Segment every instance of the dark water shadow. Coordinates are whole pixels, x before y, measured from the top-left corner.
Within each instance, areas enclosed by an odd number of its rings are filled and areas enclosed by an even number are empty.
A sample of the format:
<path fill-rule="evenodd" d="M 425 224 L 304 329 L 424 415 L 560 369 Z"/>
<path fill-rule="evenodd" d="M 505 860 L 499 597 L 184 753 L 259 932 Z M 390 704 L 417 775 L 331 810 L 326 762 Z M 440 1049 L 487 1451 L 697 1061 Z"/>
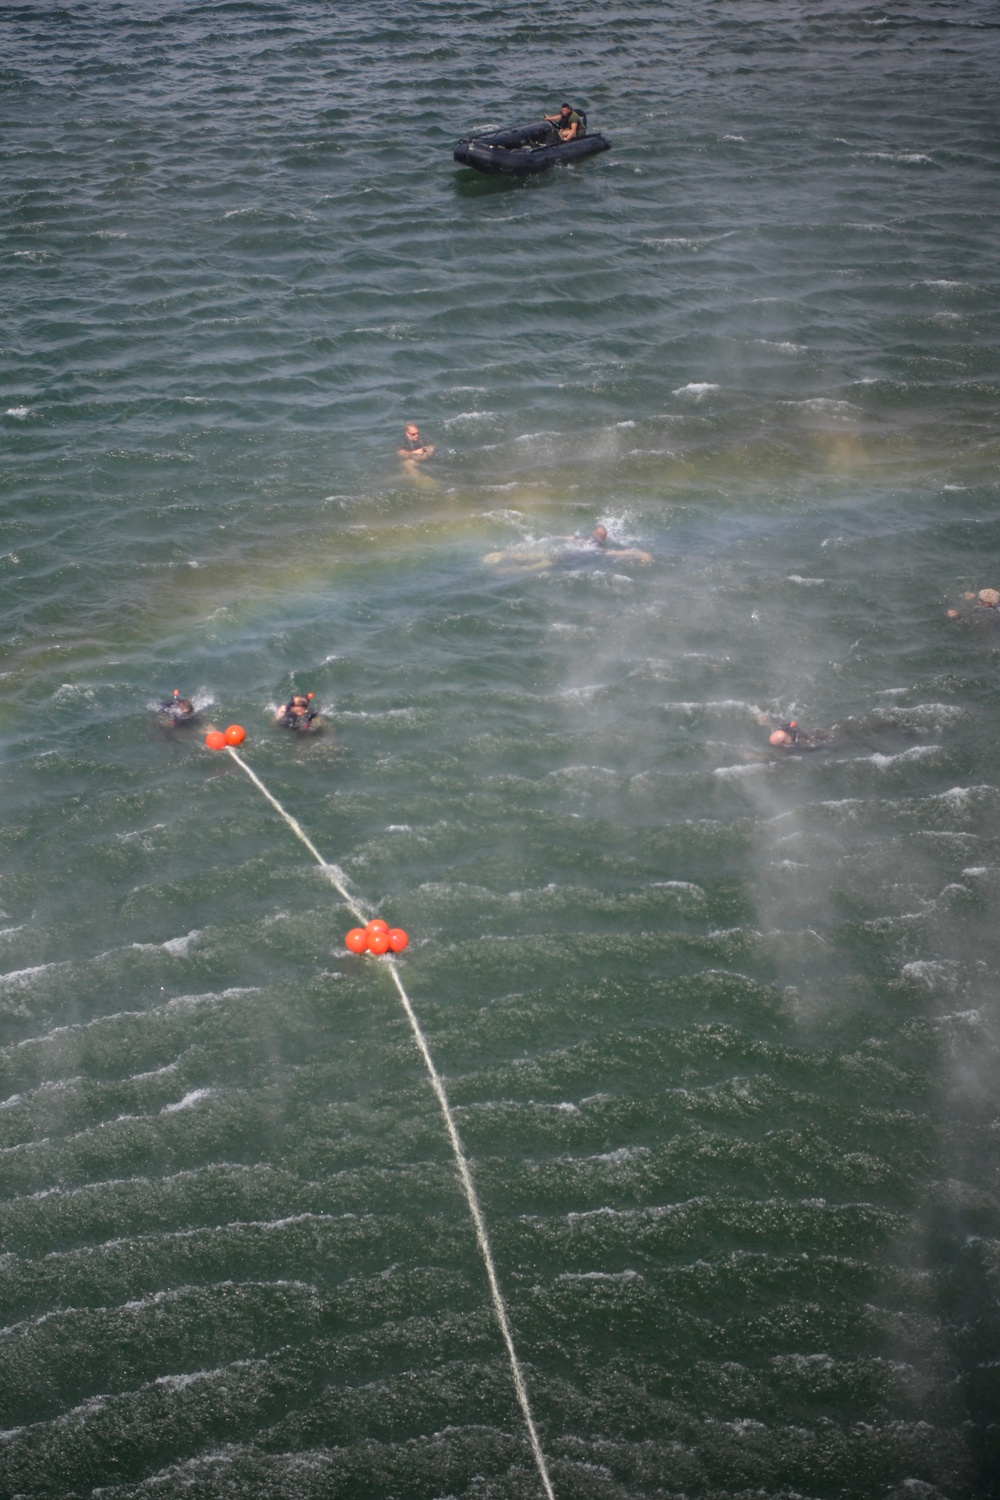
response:
<path fill-rule="evenodd" d="M 529 187 L 538 188 L 553 181 L 552 172 L 546 172 L 526 175 L 518 174 L 490 174 L 478 172 L 471 168 L 458 168 L 454 174 L 453 181 L 454 189 L 459 196 L 472 199 L 508 193 Z"/>

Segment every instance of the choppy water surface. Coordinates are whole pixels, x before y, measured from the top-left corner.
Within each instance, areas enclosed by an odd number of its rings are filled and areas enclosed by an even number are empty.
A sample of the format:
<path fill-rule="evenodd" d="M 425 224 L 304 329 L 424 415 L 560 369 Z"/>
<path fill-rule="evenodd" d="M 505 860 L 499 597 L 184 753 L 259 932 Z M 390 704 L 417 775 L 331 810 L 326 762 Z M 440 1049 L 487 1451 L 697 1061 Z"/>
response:
<path fill-rule="evenodd" d="M 449 1090 L 478 1186 L 556 1495 L 964 1500 L 996 1494 L 1000 1261 L 996 904 L 1000 875 L 996 617 L 945 618 L 964 591 L 999 585 L 996 9 L 985 2 L 644 4 L 513 10 L 478 4 L 144 4 L 10 5 L 3 12 L 2 756 L 0 1493 L 24 1496 L 536 1497 L 541 1491 L 441 1117 L 387 972 L 343 951 L 350 914 L 268 803 L 232 762 L 151 723 L 150 705 L 178 686 L 212 723 L 247 726 L 246 759 L 359 896 L 413 935 L 400 969 Z M 608 154 L 523 184 L 478 179 L 450 161 L 457 136 L 551 110 L 565 95 L 614 141 Z M 854 737 L 821 755 L 768 757 L 766 715 L 816 727 L 854 719 Z M 598 523 L 654 560 L 554 565 L 555 540 Z M 268 721 L 293 685 L 316 692 L 328 730 L 305 741 Z M 394 457 L 404 419 L 417 419 L 439 451 L 417 476 Z"/>

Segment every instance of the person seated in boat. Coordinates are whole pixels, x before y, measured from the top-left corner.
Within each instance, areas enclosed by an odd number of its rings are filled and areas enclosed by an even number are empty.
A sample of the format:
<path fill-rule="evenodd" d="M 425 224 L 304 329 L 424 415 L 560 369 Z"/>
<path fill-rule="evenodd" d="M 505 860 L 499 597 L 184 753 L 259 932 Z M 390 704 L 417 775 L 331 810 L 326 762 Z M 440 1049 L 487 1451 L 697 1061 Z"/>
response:
<path fill-rule="evenodd" d="M 301 732 L 308 732 L 318 715 L 312 706 L 314 695 L 310 693 L 294 693 L 278 712 L 275 718 L 276 724 Z"/>
<path fill-rule="evenodd" d="M 181 696 L 179 690 L 175 689 L 172 698 L 163 702 L 159 706 L 159 711 L 167 725 L 171 727 L 193 724 L 198 717 L 194 706 L 190 699 Z"/>
<path fill-rule="evenodd" d="M 546 115 L 545 119 L 556 126 L 560 140 L 564 142 L 582 138 L 586 133 L 585 119 L 568 104 L 564 102 L 561 106 L 558 115 L 550 116 Z"/>
<path fill-rule="evenodd" d="M 423 443 L 417 425 L 413 423 L 407 423 L 404 434 L 403 446 L 397 450 L 399 456 L 405 460 L 417 462 L 428 459 L 433 455 L 435 448 L 433 444 Z"/>

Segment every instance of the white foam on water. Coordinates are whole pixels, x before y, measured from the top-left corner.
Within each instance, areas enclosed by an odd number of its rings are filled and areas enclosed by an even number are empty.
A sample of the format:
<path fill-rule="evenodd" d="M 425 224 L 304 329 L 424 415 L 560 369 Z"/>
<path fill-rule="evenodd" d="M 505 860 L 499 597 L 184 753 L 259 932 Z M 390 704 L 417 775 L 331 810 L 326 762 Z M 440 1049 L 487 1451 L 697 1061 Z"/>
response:
<path fill-rule="evenodd" d="M 163 1107 L 159 1113 L 164 1114 L 170 1114 L 191 1108 L 204 1099 L 211 1097 L 215 1091 L 206 1087 L 188 1092 L 181 1100 Z"/>
<path fill-rule="evenodd" d="M 234 987 L 218 992 L 210 992 L 194 995 L 187 995 L 176 997 L 164 1003 L 163 1007 L 156 1007 L 153 1011 L 142 1014 L 152 1014 L 161 1009 L 165 1012 L 176 1010 L 192 1009 L 198 1006 L 216 1004 L 227 1000 L 257 993 L 257 987 Z"/>
<path fill-rule="evenodd" d="M 896 754 L 885 754 L 876 752 L 869 756 L 860 759 L 867 760 L 881 770 L 887 769 L 895 763 L 932 758 L 940 753 L 941 747 L 934 745 L 912 747 Z"/>
<path fill-rule="evenodd" d="M 124 1020 L 138 1020 L 177 1008 L 187 1008 L 201 1004 L 211 1003 L 257 993 L 257 988 L 252 986 L 229 987 L 223 991 L 176 997 L 146 1011 L 125 1010 L 97 1016 L 86 1022 L 55 1027 L 46 1032 L 22 1039 L 12 1045 L 16 1048 L 25 1048 L 42 1044 Z"/>
<path fill-rule="evenodd" d="M 853 403 L 832 398 L 813 397 L 801 400 L 780 400 L 778 405 L 802 409 L 827 414 L 839 416 L 847 416 L 860 413 L 862 409 Z"/>
<path fill-rule="evenodd" d="M 466 425 L 478 422 L 497 422 L 500 414 L 489 410 L 473 410 L 459 413 L 452 417 L 444 419 L 443 426 L 447 429 L 453 426 Z"/>
<path fill-rule="evenodd" d="M 601 683 L 596 683 L 577 687 L 561 689 L 553 695 L 557 698 L 577 699 L 585 702 L 598 693 L 608 689 L 609 684 Z"/>
<path fill-rule="evenodd" d="M 12 1096 L 0 1104 L 0 1109 L 12 1107 L 18 1102 L 24 1100 L 35 1100 L 47 1094 L 57 1095 L 62 1091 L 85 1084 L 85 1076 L 78 1074 L 68 1078 L 43 1081 L 34 1088 Z"/>
<path fill-rule="evenodd" d="M 0 988 L 17 988 L 29 986 L 41 975 L 51 970 L 68 967 L 68 964 L 53 961 L 48 963 L 19 970 L 10 971 L 0 976 Z"/>
<path fill-rule="evenodd" d="M 925 960 L 910 962 L 903 966 L 901 973 L 903 977 L 917 981 L 930 989 L 942 984 L 953 991 L 958 985 L 961 975 L 961 965 L 954 961 L 936 961 Z"/>
<path fill-rule="evenodd" d="M 742 700 L 732 699 L 723 700 L 666 700 L 660 706 L 665 709 L 673 709 L 685 712 L 726 709 L 736 709 L 756 713 L 760 711 L 757 705 Z"/>
<path fill-rule="evenodd" d="M 604 777 L 617 779 L 621 773 L 611 768 L 594 765 L 575 765 L 554 770 L 547 773 L 548 777 L 568 777 L 573 778 L 595 774 Z"/>
<path fill-rule="evenodd" d="M 226 1368 L 231 1369 L 236 1366 L 232 1366 L 208 1371 L 199 1371 L 183 1374 L 157 1376 L 153 1384 L 175 1391 L 182 1390 L 193 1384 L 203 1381 L 221 1378 L 226 1372 Z M 248 1363 L 244 1361 L 235 1363 Z"/>
<path fill-rule="evenodd" d="M 687 396 L 697 401 L 701 401 L 707 394 L 716 391 L 720 388 L 718 384 L 707 382 L 690 382 L 686 385 L 675 389 L 671 393 L 676 396 Z"/>
<path fill-rule="evenodd" d="M 864 159 L 881 160 L 902 163 L 932 163 L 933 158 L 923 153 L 915 152 L 902 152 L 876 151 L 856 153 Z"/>
<path fill-rule="evenodd" d="M 156 1069 L 147 1071 L 130 1076 L 126 1081 L 132 1083 L 149 1081 L 156 1078 L 166 1076 L 176 1072 L 179 1064 L 175 1061 Z"/>
<path fill-rule="evenodd" d="M 48 1251 L 44 1257 L 46 1261 L 62 1260 L 96 1256 L 126 1246 L 158 1244 L 175 1240 L 188 1240 L 199 1237 L 211 1237 L 221 1233 L 246 1231 L 277 1232 L 301 1224 L 336 1224 L 351 1221 L 357 1222 L 358 1215 L 352 1212 L 335 1215 L 327 1213 L 304 1211 L 273 1220 L 230 1220 L 214 1225 L 200 1225 L 183 1229 L 118 1236 L 95 1244 L 80 1245 L 64 1250 Z M 128 1181 L 148 1183 L 148 1179 L 135 1178 Z M 71 1192 L 79 1192 L 83 1189 L 75 1189 Z M 110 1185 L 121 1185 L 115 1181 Z"/>
<path fill-rule="evenodd" d="M 616 1273 L 598 1271 L 582 1272 L 562 1272 L 557 1275 L 556 1281 L 630 1281 L 637 1280 L 641 1281 L 645 1279 L 640 1272 L 631 1269 Z"/>
<path fill-rule="evenodd" d="M 960 1012 L 947 1014 L 936 1017 L 934 1023 L 940 1026 L 945 1023 L 960 1022 L 966 1025 L 977 1027 L 981 1025 L 983 1020 L 981 1011 L 977 1009 L 970 1009 Z"/>
<path fill-rule="evenodd" d="M 57 1428 L 68 1426 L 82 1426 L 87 1417 L 104 1410 L 110 1397 L 106 1395 L 100 1394 L 89 1398 L 79 1405 L 61 1414 L 52 1423 L 42 1422 L 24 1424 L 12 1429 L 0 1431 L 0 1441 L 9 1441 L 32 1430 L 51 1425 Z"/>
<path fill-rule="evenodd" d="M 135 943 L 131 945 L 132 949 L 137 951 L 150 952 L 162 950 L 173 956 L 185 956 L 190 946 L 202 936 L 201 930 L 193 930 L 186 935 L 167 940 L 159 944 Z"/>
<path fill-rule="evenodd" d="M 416 711 L 411 708 L 403 708 L 378 711 L 352 710 L 340 710 L 338 716 L 342 720 L 363 720 L 380 721 L 393 719 L 415 724 L 417 722 Z"/>
<path fill-rule="evenodd" d="M 994 793 L 995 788 L 984 785 L 979 785 L 972 787 L 954 787 L 927 800 L 943 803 L 951 807 L 954 811 L 963 813 L 967 811 L 970 803 L 976 793 Z"/>
<path fill-rule="evenodd" d="M 178 1287 L 150 1293 L 143 1297 L 127 1301 L 117 1306 L 87 1307 L 86 1312 L 107 1313 L 117 1311 L 135 1313 L 179 1301 L 186 1297 L 198 1296 L 208 1291 L 231 1290 L 236 1291 L 278 1288 L 306 1293 L 311 1301 L 318 1297 L 317 1287 L 300 1279 L 275 1278 L 271 1280 L 255 1279 L 240 1282 L 229 1278 L 223 1280 L 203 1283 L 188 1283 Z M 50 1316 L 58 1316 L 83 1309 L 63 1308 Z"/>

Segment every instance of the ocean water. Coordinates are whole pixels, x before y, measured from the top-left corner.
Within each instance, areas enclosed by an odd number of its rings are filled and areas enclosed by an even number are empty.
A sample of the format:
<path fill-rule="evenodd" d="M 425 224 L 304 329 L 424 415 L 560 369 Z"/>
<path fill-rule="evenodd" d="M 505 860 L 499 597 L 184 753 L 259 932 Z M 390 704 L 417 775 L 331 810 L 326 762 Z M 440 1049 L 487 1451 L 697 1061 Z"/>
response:
<path fill-rule="evenodd" d="M 961 596 L 1000 583 L 1000 142 L 996 133 L 1000 16 L 987 0 L 709 0 L 514 9 L 448 0 L 24 3 L 0 11 L 2 251 L 0 533 L 0 1495 L 488 1500 L 544 1494 L 444 1122 L 386 963 L 345 952 L 351 909 L 237 762 L 202 747 L 207 727 L 245 726 L 244 761 L 344 878 L 359 907 L 411 933 L 397 969 L 444 1082 L 480 1200 L 552 1493 L 564 1500 L 975 1500 L 1000 1494 L 1000 1158 L 997 897 L 1000 890 L 1000 617 Z M 553 111 L 565 96 L 613 141 L 605 154 L 524 182 L 480 178 L 451 161 L 459 136 Z M 771 723 L 848 727 L 829 751 L 788 757 L 766 747 Z M 652 561 L 561 555 L 559 540 L 596 526 Z M 291 689 L 314 691 L 324 730 L 299 738 L 271 723 Z M 433 460 L 411 473 L 395 453 L 407 419 L 437 445 Z M 199 727 L 167 730 L 153 711 L 176 688 L 197 702 Z"/>

